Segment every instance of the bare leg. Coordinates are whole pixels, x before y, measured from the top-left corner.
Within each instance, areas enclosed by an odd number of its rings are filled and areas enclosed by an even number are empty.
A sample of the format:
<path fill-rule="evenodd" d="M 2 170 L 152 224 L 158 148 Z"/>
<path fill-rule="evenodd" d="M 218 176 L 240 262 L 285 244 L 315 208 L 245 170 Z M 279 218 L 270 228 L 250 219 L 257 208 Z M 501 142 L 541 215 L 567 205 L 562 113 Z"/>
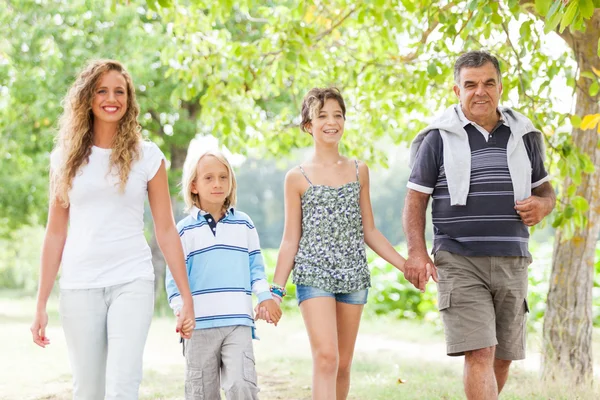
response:
<path fill-rule="evenodd" d="M 510 366 L 512 361 L 510 360 L 502 360 L 496 358 L 494 361 L 494 371 L 497 383 L 498 391 L 498 395 L 501 392 L 507 380 Z"/>
<path fill-rule="evenodd" d="M 338 354 L 338 336 L 336 324 L 336 303 L 334 298 L 330 297 L 316 297 L 302 301 L 300 307 L 308 334 L 313 358 L 313 387 L 312 400 L 331 400 L 336 398 L 336 379 L 339 359 Z"/>
<path fill-rule="evenodd" d="M 350 386 L 350 375 L 353 355 L 361 317 L 364 305 L 349 304 L 337 302 L 336 306 L 337 310 L 337 329 L 338 335 L 339 365 L 337 375 L 336 389 L 337 395 L 336 400 L 346 400 Z"/>
<path fill-rule="evenodd" d="M 494 400 L 498 398 L 498 387 L 494 371 L 494 362 L 495 346 L 471 351 L 465 353 L 464 380 L 464 386 L 466 395 L 468 400 Z"/>

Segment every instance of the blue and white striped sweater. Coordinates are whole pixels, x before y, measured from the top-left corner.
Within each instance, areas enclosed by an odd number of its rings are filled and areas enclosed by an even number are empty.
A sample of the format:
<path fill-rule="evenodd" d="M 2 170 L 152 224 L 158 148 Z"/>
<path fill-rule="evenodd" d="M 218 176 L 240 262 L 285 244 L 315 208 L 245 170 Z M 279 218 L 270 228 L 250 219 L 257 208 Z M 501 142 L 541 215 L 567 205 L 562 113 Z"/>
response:
<path fill-rule="evenodd" d="M 177 225 L 185 255 L 187 272 L 195 309 L 197 329 L 237 325 L 254 326 L 253 311 L 251 294 L 256 293 L 259 302 L 272 298 L 264 270 L 264 263 L 260 248 L 259 238 L 253 223 L 249 216 L 242 212 L 231 209 L 216 225 L 216 231 L 214 235 L 210 225 L 205 218 L 206 213 L 194 207 L 189 215 L 180 221 Z M 170 306 L 175 312 L 181 307 L 181 298 L 172 276 L 167 269 L 166 278 L 166 288 Z"/>

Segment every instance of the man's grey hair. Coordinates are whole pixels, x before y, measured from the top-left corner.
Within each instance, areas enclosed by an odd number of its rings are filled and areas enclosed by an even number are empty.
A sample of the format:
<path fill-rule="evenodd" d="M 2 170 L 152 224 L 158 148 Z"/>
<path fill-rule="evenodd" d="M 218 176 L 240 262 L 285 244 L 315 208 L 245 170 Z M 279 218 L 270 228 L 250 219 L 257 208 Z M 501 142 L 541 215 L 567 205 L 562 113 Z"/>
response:
<path fill-rule="evenodd" d="M 462 54 L 456 61 L 454 65 L 454 79 L 456 84 L 460 84 L 460 71 L 464 68 L 477 68 L 482 66 L 490 62 L 495 68 L 497 72 L 499 82 L 501 82 L 501 73 L 499 63 L 496 57 L 485 51 L 469 51 L 469 52 Z"/>

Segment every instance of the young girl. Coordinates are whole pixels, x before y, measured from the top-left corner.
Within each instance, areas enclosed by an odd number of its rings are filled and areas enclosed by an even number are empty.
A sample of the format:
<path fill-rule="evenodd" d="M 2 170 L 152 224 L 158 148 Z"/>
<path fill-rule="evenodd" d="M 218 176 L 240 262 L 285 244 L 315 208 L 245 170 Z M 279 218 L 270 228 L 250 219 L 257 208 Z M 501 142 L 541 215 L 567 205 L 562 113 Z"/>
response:
<path fill-rule="evenodd" d="M 56 147 L 51 156 L 50 175 L 51 179 L 49 215 L 42 253 L 36 316 L 31 328 L 34 342 L 43 348 L 51 342 L 44 334 L 47 323 L 46 305 L 61 263 L 63 268 L 60 280 L 60 313 L 73 372 L 73 399 L 137 399 L 142 375 L 142 356 L 153 312 L 154 296 L 154 276 L 150 249 L 144 237 L 144 200 L 148 194 L 157 239 L 182 295 L 182 305 L 176 330 L 189 337 L 193 324 L 193 304 L 186 277 L 183 255 L 172 213 L 163 153 L 155 144 L 142 140 L 137 119 L 139 112 L 133 83 L 129 74 L 118 61 L 100 60 L 88 64 L 79 75 L 66 96 Z"/>
<path fill-rule="evenodd" d="M 288 172 L 285 179 L 285 225 L 274 277 L 274 292 L 282 297 L 289 274 L 293 268 L 298 301 L 309 337 L 313 358 L 313 399 L 346 399 L 349 391 L 351 363 L 360 320 L 370 285 L 370 274 L 367 263 L 364 243 L 402 272 L 405 261 L 375 226 L 369 194 L 369 169 L 363 162 L 346 158 L 339 153 L 339 143 L 344 132 L 346 108 L 340 92 L 334 88 L 321 89 L 313 88 L 303 99 L 301 128 L 314 138 L 314 152 L 308 161 Z"/>
<path fill-rule="evenodd" d="M 183 196 L 189 215 L 180 221 L 177 225 L 185 256 L 188 276 L 195 306 L 195 328 L 190 339 L 184 341 L 184 353 L 186 360 L 185 399 L 220 399 L 220 386 L 224 389 L 228 400 L 244 400 L 257 399 L 258 388 L 252 342 L 254 335 L 254 323 L 251 292 L 257 295 L 260 306 L 265 308 L 275 325 L 281 316 L 279 305 L 273 300 L 265 275 L 258 234 L 249 216 L 233 207 L 236 201 L 236 181 L 230 164 L 220 152 L 210 151 L 203 154 L 190 154 L 186 163 L 182 183 Z M 166 286 L 170 306 L 177 312 L 181 306 L 181 298 L 171 274 L 167 273 Z"/>

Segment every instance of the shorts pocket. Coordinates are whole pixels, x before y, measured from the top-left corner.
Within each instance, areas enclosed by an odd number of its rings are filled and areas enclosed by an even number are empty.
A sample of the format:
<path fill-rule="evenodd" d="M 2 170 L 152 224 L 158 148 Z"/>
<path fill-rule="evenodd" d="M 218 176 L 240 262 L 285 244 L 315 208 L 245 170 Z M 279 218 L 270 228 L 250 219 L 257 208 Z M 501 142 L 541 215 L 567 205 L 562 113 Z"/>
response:
<path fill-rule="evenodd" d="M 186 400 L 203 400 L 204 396 L 202 370 L 188 367 L 186 370 L 185 389 L 185 396 Z"/>
<path fill-rule="evenodd" d="M 452 294 L 451 292 L 438 292 L 438 309 L 439 309 L 444 327 L 446 342 L 448 346 L 459 344 L 465 342 L 465 333 L 463 327 L 459 308 L 453 303 Z"/>
<path fill-rule="evenodd" d="M 257 375 L 255 366 L 255 362 L 253 354 L 249 352 L 244 352 L 243 357 L 243 370 L 244 380 L 256 386 L 257 384 Z"/>
<path fill-rule="evenodd" d="M 523 312 L 524 316 L 525 314 L 529 314 L 530 310 L 528 304 L 527 299 L 524 299 L 523 308 Z"/>

